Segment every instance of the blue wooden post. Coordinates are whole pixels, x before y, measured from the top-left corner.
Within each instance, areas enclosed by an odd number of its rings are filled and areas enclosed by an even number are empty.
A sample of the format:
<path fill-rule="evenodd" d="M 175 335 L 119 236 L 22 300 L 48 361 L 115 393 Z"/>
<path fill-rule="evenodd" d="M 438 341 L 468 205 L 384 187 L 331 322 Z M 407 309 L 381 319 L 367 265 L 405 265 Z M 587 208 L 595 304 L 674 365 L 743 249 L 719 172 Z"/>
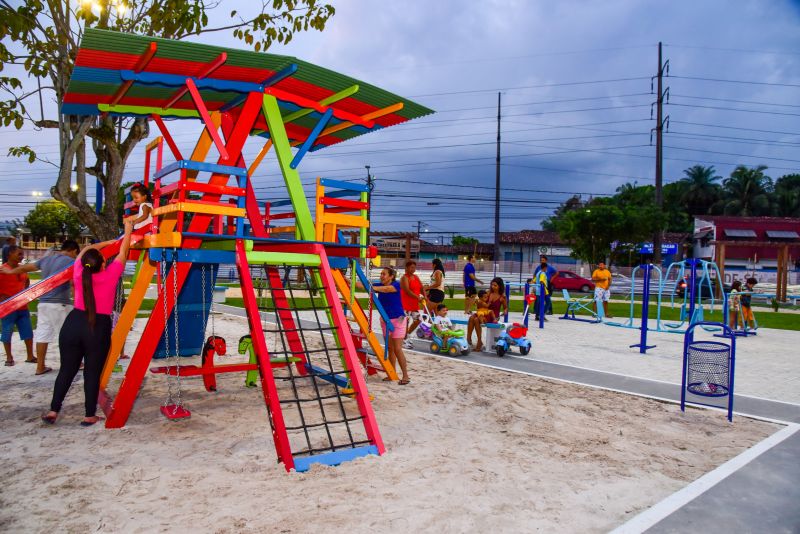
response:
<path fill-rule="evenodd" d="M 690 267 L 689 286 L 689 307 L 687 317 L 690 325 L 695 321 L 695 312 L 697 296 L 696 292 L 697 290 L 697 268 L 699 261 L 693 258 L 686 260 Z"/>
<path fill-rule="evenodd" d="M 529 311 L 527 303 L 528 299 L 528 295 L 530 294 L 530 285 L 527 281 L 524 286 L 523 308 L 524 310 L 524 319 L 523 321 L 526 328 L 529 326 Z"/>
<path fill-rule="evenodd" d="M 642 306 L 640 332 L 640 343 L 629 346 L 632 348 L 638 347 L 641 354 L 646 354 L 646 350 L 655 346 L 647 346 L 647 339 L 649 312 L 650 285 L 653 266 L 650 264 L 645 264 L 641 266 L 643 273 L 643 287 Z"/>
<path fill-rule="evenodd" d="M 538 291 L 537 302 L 538 316 L 539 328 L 544 329 L 545 311 L 546 307 L 545 302 L 545 291 L 546 291 L 544 282 L 540 281 Z"/>
<path fill-rule="evenodd" d="M 506 306 L 506 310 L 504 316 L 504 322 L 507 323 L 509 319 L 510 299 L 510 285 L 506 283 L 505 288 Z"/>

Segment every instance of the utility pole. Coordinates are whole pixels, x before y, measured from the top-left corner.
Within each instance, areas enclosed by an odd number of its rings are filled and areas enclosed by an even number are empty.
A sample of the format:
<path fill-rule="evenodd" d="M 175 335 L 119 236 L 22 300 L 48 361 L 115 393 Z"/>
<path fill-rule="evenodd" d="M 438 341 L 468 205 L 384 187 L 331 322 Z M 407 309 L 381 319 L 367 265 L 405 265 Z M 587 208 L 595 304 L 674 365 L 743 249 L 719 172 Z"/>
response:
<path fill-rule="evenodd" d="M 420 238 L 421 234 L 421 227 L 423 223 L 423 221 L 419 220 L 417 222 L 417 237 Z"/>
<path fill-rule="evenodd" d="M 501 157 L 500 153 L 501 131 L 501 93 L 498 91 L 497 126 L 496 166 L 496 184 L 495 207 L 494 245 L 494 277 L 497 273 L 500 251 L 500 178 L 500 165 Z"/>
<path fill-rule="evenodd" d="M 663 107 L 665 92 L 663 88 L 663 78 L 665 71 L 668 75 L 669 62 L 662 63 L 662 43 L 658 42 L 658 49 L 657 99 L 656 103 L 657 111 L 656 121 L 656 156 L 655 179 L 655 201 L 659 214 L 663 213 L 663 196 L 662 192 L 663 180 L 663 138 L 664 124 Z M 653 237 L 653 263 L 660 267 L 662 262 L 662 229 L 660 226 Z"/>
<path fill-rule="evenodd" d="M 371 226 L 371 196 L 373 188 L 373 178 L 370 173 L 370 165 L 364 165 L 367 171 L 367 175 L 366 182 L 368 189 L 367 197 L 368 205 L 367 214 L 367 218 Z M 370 246 L 370 226 L 367 226 L 366 231 L 366 244 Z"/>

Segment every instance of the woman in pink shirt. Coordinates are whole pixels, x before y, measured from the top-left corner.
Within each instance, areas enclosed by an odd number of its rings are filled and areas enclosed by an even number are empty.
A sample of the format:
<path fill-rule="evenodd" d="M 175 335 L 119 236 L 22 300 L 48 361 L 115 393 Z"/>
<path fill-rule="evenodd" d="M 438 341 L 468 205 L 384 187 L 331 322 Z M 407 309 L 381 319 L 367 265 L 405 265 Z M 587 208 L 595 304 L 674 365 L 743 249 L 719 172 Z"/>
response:
<path fill-rule="evenodd" d="M 123 273 L 129 249 L 133 224 L 126 220 L 124 235 L 119 252 L 114 261 L 104 268 L 105 260 L 98 250 L 117 241 L 107 241 L 87 247 L 77 256 L 73 271 L 74 295 L 74 308 L 66 318 L 59 335 L 59 344 L 61 365 L 55 382 L 50 411 L 41 417 L 48 424 L 54 424 L 62 407 L 63 401 L 79 369 L 82 359 L 85 365 L 84 374 L 85 414 L 80 426 L 91 426 L 101 419 L 96 414 L 100 378 L 110 345 L 112 328 L 111 317 L 117 285 Z"/>

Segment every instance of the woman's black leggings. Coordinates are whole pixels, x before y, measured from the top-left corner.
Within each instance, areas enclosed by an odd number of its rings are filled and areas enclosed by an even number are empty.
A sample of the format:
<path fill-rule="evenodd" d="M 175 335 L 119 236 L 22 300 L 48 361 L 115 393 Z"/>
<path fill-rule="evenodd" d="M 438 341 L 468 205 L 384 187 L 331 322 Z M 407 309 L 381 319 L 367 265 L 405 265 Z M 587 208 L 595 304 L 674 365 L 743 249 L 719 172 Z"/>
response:
<path fill-rule="evenodd" d="M 67 317 L 59 334 L 60 358 L 60 368 L 55 382 L 51 410 L 60 413 L 63 401 L 80 367 L 81 360 L 84 360 L 85 416 L 90 417 L 95 416 L 99 392 L 100 377 L 105 363 L 111 340 L 112 323 L 110 315 L 97 314 L 94 329 L 90 328 L 85 310 L 73 309 Z"/>

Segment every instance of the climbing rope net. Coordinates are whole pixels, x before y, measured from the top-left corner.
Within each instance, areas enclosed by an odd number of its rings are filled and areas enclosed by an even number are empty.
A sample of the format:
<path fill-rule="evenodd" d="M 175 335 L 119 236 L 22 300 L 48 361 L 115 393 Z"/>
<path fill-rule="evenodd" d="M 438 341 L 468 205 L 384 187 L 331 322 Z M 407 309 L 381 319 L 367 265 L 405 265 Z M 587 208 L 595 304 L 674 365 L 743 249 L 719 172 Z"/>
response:
<path fill-rule="evenodd" d="M 258 308 L 264 318 L 263 327 L 271 361 L 287 363 L 273 368 L 280 403 L 293 456 L 320 454 L 369 444 L 362 424 L 355 424 L 363 419 L 356 404 L 341 391 L 347 386 L 350 372 L 345 365 L 342 350 L 341 335 L 350 335 L 349 330 L 340 332 L 331 318 L 331 305 L 325 297 L 326 287 L 322 286 L 318 268 L 298 265 L 250 265 L 251 273 L 257 293 Z M 305 276 L 298 276 L 293 283 L 290 276 L 297 269 L 305 270 Z M 275 416 L 270 412 L 270 424 Z"/>

